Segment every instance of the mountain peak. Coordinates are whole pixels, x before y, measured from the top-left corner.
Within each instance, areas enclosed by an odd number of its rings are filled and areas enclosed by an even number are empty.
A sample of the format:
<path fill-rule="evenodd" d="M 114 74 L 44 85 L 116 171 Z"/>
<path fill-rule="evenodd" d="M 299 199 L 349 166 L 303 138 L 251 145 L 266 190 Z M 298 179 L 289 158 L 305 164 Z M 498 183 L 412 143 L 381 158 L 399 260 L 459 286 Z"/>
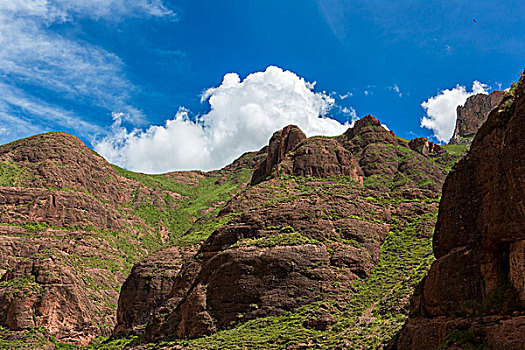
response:
<path fill-rule="evenodd" d="M 471 144 L 473 136 L 487 119 L 489 114 L 501 101 L 505 93 L 504 91 L 494 91 L 489 94 L 477 94 L 468 98 L 463 106 L 457 106 L 457 112 L 456 127 L 453 135 L 448 144 L 460 144 L 464 143 Z"/>

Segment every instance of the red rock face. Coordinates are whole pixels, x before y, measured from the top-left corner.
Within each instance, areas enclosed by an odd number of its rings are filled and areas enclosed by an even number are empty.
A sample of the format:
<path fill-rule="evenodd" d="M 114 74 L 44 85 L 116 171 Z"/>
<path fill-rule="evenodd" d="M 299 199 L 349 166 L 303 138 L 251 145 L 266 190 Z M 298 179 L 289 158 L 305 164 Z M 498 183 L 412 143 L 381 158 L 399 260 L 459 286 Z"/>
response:
<path fill-rule="evenodd" d="M 413 315 L 402 332 L 398 344 L 398 349 L 436 349 L 452 329 L 472 332 L 479 341 L 495 349 L 525 349 L 525 292 L 524 283 L 525 201 L 525 145 L 525 78 L 522 78 L 516 89 L 508 94 L 479 130 L 473 142 L 470 152 L 452 170 L 445 182 L 434 238 L 434 252 L 437 259 L 433 265 L 418 295 L 414 299 Z"/>
<path fill-rule="evenodd" d="M 145 331 L 145 326 L 151 315 L 151 311 L 161 306 L 167 298 L 173 286 L 175 277 L 179 273 L 182 263 L 182 259 L 187 258 L 195 253 L 189 248 L 172 247 L 157 251 L 135 265 L 123 285 L 119 298 L 119 306 L 117 312 L 117 326 L 113 333 L 117 336 L 126 336 L 132 334 L 141 334 Z"/>
<path fill-rule="evenodd" d="M 232 198 L 219 213 L 220 217 L 234 216 L 229 222 L 215 230 L 203 244 L 194 258 L 188 259 L 174 279 L 172 289 L 155 292 L 167 296 L 160 307 L 147 302 L 146 273 L 133 273 L 122 289 L 122 295 L 136 295 L 119 304 L 119 313 L 136 315 L 136 310 L 148 310 L 142 315 L 152 314 L 146 325 L 146 339 L 155 340 L 168 336 L 180 338 L 203 336 L 254 318 L 279 315 L 287 311 L 293 311 L 320 298 L 328 295 L 342 305 L 349 302 L 348 291 L 356 279 L 368 277 L 379 260 L 380 248 L 389 231 L 393 213 L 398 217 L 411 217 L 425 212 L 416 203 L 421 196 L 437 197 L 445 174 L 423 155 L 410 149 L 407 143 L 382 127 L 376 119 L 370 116 L 360 121 L 345 134 L 335 138 L 312 137 L 307 140 L 297 127 L 291 126 L 274 134 L 267 148 L 269 156 L 257 166 L 250 186 Z M 408 199 L 394 209 L 364 199 L 389 192 L 415 199 L 413 203 Z M 376 189 L 363 186 L 363 173 L 362 168 L 369 175 L 384 179 L 386 185 L 398 176 L 407 179 L 398 185 Z M 316 329 L 326 329 L 334 320 L 322 312 L 307 324 Z M 419 187 L 420 175 L 435 180 L 435 187 Z M 119 319 L 117 330 L 130 322 Z M 161 258 L 153 258 L 154 265 L 162 266 Z M 341 182 L 336 176 L 347 176 Z M 290 174 L 301 179 L 296 182 Z"/>
<path fill-rule="evenodd" d="M 103 320 L 94 315 L 101 309 L 93 305 L 85 290 L 87 285 L 83 280 L 77 277 L 72 266 L 68 265 L 60 256 L 53 255 L 40 260 L 21 262 L 2 277 L 1 282 L 25 283 L 23 288 L 5 288 L 0 291 L 0 321 L 6 326 L 13 330 L 21 330 L 36 326 L 44 326 L 50 334 L 63 341 L 75 342 L 80 345 L 87 345 L 93 337 L 100 335 L 100 330 L 96 325 Z M 110 334 L 106 328 L 105 335 Z"/>
<path fill-rule="evenodd" d="M 299 144 L 306 139 L 305 135 L 296 125 L 290 125 L 276 132 L 271 137 L 268 147 L 266 148 L 267 156 L 265 160 L 259 164 L 257 166 L 252 177 L 252 184 L 255 184 L 261 181 L 265 178 L 271 176 L 275 166 L 281 162 L 284 159 L 285 155 Z"/>
<path fill-rule="evenodd" d="M 455 131 L 449 143 L 452 144 L 458 144 L 468 142 L 467 140 L 462 140 L 463 137 L 477 133 L 478 130 L 487 119 L 489 114 L 501 101 L 504 95 L 505 91 L 494 91 L 490 94 L 479 94 L 469 97 L 463 106 L 457 106 L 457 115 Z"/>
<path fill-rule="evenodd" d="M 335 139 L 318 138 L 314 137 L 305 141 L 292 152 L 287 155 L 285 159 L 276 167 L 276 172 L 281 175 L 310 176 L 324 178 L 338 176 L 348 176 L 353 179 L 362 184 L 363 180 L 362 172 L 357 162 L 351 153 L 346 149 Z"/>
<path fill-rule="evenodd" d="M 132 264 L 166 242 L 170 234 L 180 235 L 184 232 L 170 232 L 163 222 L 150 222 L 138 214 L 137 207 L 150 208 L 163 212 L 176 210 L 188 197 L 155 184 L 156 177 L 149 186 L 135 179 L 144 177 L 132 173 L 128 179 L 125 171 L 119 171 L 84 145 L 77 137 L 63 133 L 48 133 L 13 142 L 0 147 L 0 166 L 15 170 L 14 179 L 0 184 L 0 325 L 19 332 L 35 326 L 45 327 L 47 336 L 56 337 L 58 341 L 85 345 L 98 336 L 109 336 L 119 321 L 115 334 L 136 334 L 143 331 L 144 322 L 149 316 L 148 311 L 160 305 L 171 290 L 174 276 L 179 272 L 184 257 L 192 252 L 191 248 L 161 250 L 139 264 L 125 280 Z M 237 174 L 255 166 L 266 153 L 244 155 L 224 169 L 208 173 L 198 172 L 177 172 L 165 174 L 163 180 L 187 188 L 197 185 L 202 179 L 214 178 L 217 185 L 228 180 L 236 186 L 246 186 L 245 179 Z M 205 210 L 211 211 L 225 203 L 219 198 Z M 116 310 L 117 303 L 131 307 Z M 204 213 L 196 213 L 192 219 L 197 220 Z M 123 292 L 119 302 L 119 292 L 124 282 Z"/>
<path fill-rule="evenodd" d="M 270 140 L 267 152 L 266 170 L 266 174 L 270 174 L 274 166 L 280 163 L 284 158 L 287 153 L 293 149 L 300 143 L 306 139 L 305 135 L 296 125 L 289 125 L 282 130 L 274 133 Z"/>
<path fill-rule="evenodd" d="M 60 341 L 85 345 L 98 336 L 109 336 L 116 322 L 115 311 L 120 287 L 125 279 L 128 249 L 133 249 L 138 256 L 147 254 L 148 250 L 140 245 L 138 235 L 155 234 L 155 228 L 149 227 L 127 204 L 133 200 L 138 205 L 146 203 L 161 208 L 175 205 L 183 198 L 180 194 L 155 188 L 147 188 L 139 182 L 119 175 L 109 163 L 89 149 L 76 137 L 62 133 L 49 133 L 13 142 L 0 148 L 0 161 L 18 167 L 16 186 L 0 186 L 0 275 L 2 285 L 0 289 L 0 324 L 12 330 L 22 330 L 35 326 L 45 327 L 49 336 L 54 336 Z M 120 235 L 125 230 L 127 235 L 124 247 Z M 152 290 L 162 281 L 153 280 Z M 155 294 L 150 299 L 157 300 Z"/>
<path fill-rule="evenodd" d="M 362 205 L 357 206 L 351 202 L 363 194 L 358 187 L 335 187 L 346 195 L 332 199 L 330 194 L 311 196 L 257 208 L 258 203 L 269 200 L 276 195 L 275 191 L 259 185 L 248 189 L 231 201 L 222 214 L 242 208 L 245 213 L 214 232 L 201 248 L 195 259 L 187 264 L 176 278 L 168 300 L 156 310 L 146 329 L 148 339 L 156 339 L 170 335 L 182 338 L 206 335 L 229 326 L 233 323 L 295 310 L 301 306 L 312 302 L 323 293 L 340 293 L 359 277 L 367 277 L 378 260 L 380 247 L 389 229 L 389 225 L 342 217 L 353 216 L 366 218 L 369 212 L 377 212 L 380 217 L 389 218 L 390 213 L 378 206 Z M 329 218 L 323 215 L 333 207 L 337 207 L 338 218 Z M 276 187 L 280 180 L 275 179 L 263 184 Z M 342 236 L 356 244 L 336 242 Z M 335 240 L 328 245 L 319 242 L 331 239 Z"/>
<path fill-rule="evenodd" d="M 410 141 L 408 145 L 412 150 L 416 151 L 425 156 L 427 156 L 430 154 L 437 154 L 445 152 L 445 150 L 440 146 L 428 140 L 427 138 L 423 137 L 419 137 Z"/>
<path fill-rule="evenodd" d="M 115 230 L 124 227 L 124 219 L 120 213 L 113 208 L 107 206 L 86 193 L 71 191 L 59 191 L 41 188 L 35 189 L 30 188 L 0 187 L 0 205 L 3 210 L 0 216 L 0 220 L 5 223 L 20 224 L 30 222 L 40 222 L 55 226 L 93 226 L 100 229 L 106 229 Z M 91 213 L 91 215 L 86 215 L 86 213 Z"/>

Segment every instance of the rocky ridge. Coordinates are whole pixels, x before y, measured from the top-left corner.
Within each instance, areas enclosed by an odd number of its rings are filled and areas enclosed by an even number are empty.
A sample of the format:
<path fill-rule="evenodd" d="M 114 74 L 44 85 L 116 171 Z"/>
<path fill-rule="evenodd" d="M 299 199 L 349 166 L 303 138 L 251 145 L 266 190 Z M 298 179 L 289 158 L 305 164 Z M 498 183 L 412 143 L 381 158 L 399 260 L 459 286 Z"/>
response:
<path fill-rule="evenodd" d="M 307 139 L 297 126 L 289 126 L 273 134 L 266 149 L 266 158 L 255 167 L 252 184 L 232 198 L 219 213 L 218 218 L 224 222 L 183 265 L 172 285 L 159 292 L 164 298 L 161 306 L 148 304 L 145 289 L 134 292 L 137 286 L 146 285 L 144 275 L 132 274 L 124 285 L 119 303 L 119 314 L 132 309 L 147 310 L 151 318 L 119 322 L 115 333 L 121 336 L 128 334 L 144 334 L 148 340 L 157 341 L 164 337 L 197 338 L 241 324 L 255 324 L 281 317 L 297 317 L 304 319 L 297 326 L 299 332 L 322 331 L 331 332 L 330 342 L 344 344 L 346 340 L 335 330 L 347 323 L 338 310 L 362 310 L 353 317 L 377 320 L 370 310 L 397 313 L 404 308 L 410 294 L 429 262 L 422 263 L 429 241 L 432 218 L 437 208 L 438 196 L 447 171 L 446 166 L 454 157 L 434 146 L 431 151 L 420 146 L 420 142 L 410 144 L 383 128 L 375 118 L 368 116 L 359 121 L 343 135 L 333 138 L 315 137 Z M 415 244 L 413 254 L 420 254 L 414 262 L 408 257 L 405 262 L 411 277 L 401 281 L 396 279 L 373 288 L 379 293 L 384 288 L 393 289 L 388 293 L 402 293 L 405 301 L 393 305 L 391 300 L 381 302 L 381 298 L 361 309 L 352 304 L 364 297 L 364 288 L 372 288 L 368 284 L 380 283 L 373 271 L 394 262 L 380 262 L 382 243 L 393 240 L 395 231 L 412 236 L 413 225 L 418 225 L 420 232 L 405 243 Z M 148 260 L 137 264 L 134 269 L 140 270 L 153 263 Z M 384 260 L 393 255 L 383 252 Z M 135 295 L 132 299 L 122 295 Z"/>
<path fill-rule="evenodd" d="M 523 229 L 525 222 L 525 206 L 522 199 L 525 195 L 525 143 L 523 137 L 525 130 L 525 77 L 522 77 L 517 86 L 505 93 L 501 102 L 491 113 L 474 138 L 470 152 L 455 166 L 445 182 L 433 243 L 436 260 L 412 301 L 411 314 L 394 346 L 399 349 L 436 349 L 441 346 L 470 347 L 483 346 L 493 349 L 525 349 L 525 235 Z"/>
<path fill-rule="evenodd" d="M 116 322 L 116 308 L 120 290 L 133 264 L 151 252 L 181 237 L 190 228 L 206 230 L 206 222 L 220 207 L 235 188 L 245 185 L 249 178 L 242 170 L 245 165 L 257 160 L 257 155 L 247 154 L 222 172 L 218 171 L 211 174 L 195 172 L 181 172 L 155 176 L 132 173 L 113 166 L 89 149 L 77 137 L 62 133 L 49 133 L 17 141 L 0 147 L 0 324 L 15 332 L 43 328 L 47 337 L 53 337 L 59 341 L 85 345 L 97 337 L 111 335 Z M 198 243 L 201 238 L 197 237 L 179 249 L 181 256 L 172 262 L 175 269 L 181 258 L 193 251 L 192 244 Z M 213 193 L 190 208 L 190 204 L 202 191 Z M 185 215 L 179 218 L 174 215 L 181 210 Z"/>
<path fill-rule="evenodd" d="M 498 91 L 496 90 L 487 95 L 488 94 L 477 94 L 468 98 L 463 106 L 458 106 L 455 130 L 453 135 L 448 144 L 466 144 L 470 145 L 475 134 L 486 120 L 490 112 L 499 105 L 505 93 L 504 91 Z"/>
<path fill-rule="evenodd" d="M 82 346 L 101 336 L 127 337 L 110 344 L 132 341 L 139 335 L 153 341 L 166 337 L 196 338 L 188 342 L 181 340 L 173 346 L 193 348 L 230 348 L 242 342 L 249 347 L 303 347 L 299 339 L 310 339 L 331 348 L 360 344 L 373 347 L 386 341 L 387 335 L 400 328 L 406 316 L 408 298 L 430 264 L 430 240 L 442 183 L 451 165 L 459 158 L 423 138 L 407 142 L 383 128 L 377 119 L 367 115 L 341 136 L 308 138 L 294 125 L 277 132 L 266 147 L 257 152 L 247 153 L 225 168 L 211 172 L 177 172 L 160 175 L 137 174 L 112 166 L 71 135 L 56 133 L 39 135 L 0 147 L 0 254 L 2 258 L 0 289 L 0 336 L 12 347 L 41 332 L 37 347 L 55 347 L 49 338 Z M 239 331 L 253 334 L 239 338 L 227 335 Z"/>

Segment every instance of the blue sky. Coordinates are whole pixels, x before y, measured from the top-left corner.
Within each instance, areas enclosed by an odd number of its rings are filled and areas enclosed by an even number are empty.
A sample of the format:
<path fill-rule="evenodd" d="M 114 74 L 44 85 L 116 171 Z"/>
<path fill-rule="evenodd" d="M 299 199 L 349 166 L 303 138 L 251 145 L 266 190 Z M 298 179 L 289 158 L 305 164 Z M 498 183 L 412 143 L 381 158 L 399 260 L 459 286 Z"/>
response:
<path fill-rule="evenodd" d="M 111 161 L 131 169 L 148 172 L 198 168 L 209 169 L 220 167 L 245 151 L 256 149 L 266 143 L 272 132 L 290 122 L 298 124 L 310 134 L 336 134 L 348 127 L 345 123 L 368 114 L 374 115 L 398 135 L 407 138 L 426 136 L 438 141 L 446 140 L 454 121 L 454 109 L 473 93 L 508 87 L 524 67 L 525 47 L 525 3 L 517 1 L 392 1 L 294 0 L 287 1 L 111 0 L 14 0 L 0 4 L 0 143 L 47 131 L 66 131 L 76 135 Z M 423 117 L 426 121 L 427 128 L 420 127 Z"/>

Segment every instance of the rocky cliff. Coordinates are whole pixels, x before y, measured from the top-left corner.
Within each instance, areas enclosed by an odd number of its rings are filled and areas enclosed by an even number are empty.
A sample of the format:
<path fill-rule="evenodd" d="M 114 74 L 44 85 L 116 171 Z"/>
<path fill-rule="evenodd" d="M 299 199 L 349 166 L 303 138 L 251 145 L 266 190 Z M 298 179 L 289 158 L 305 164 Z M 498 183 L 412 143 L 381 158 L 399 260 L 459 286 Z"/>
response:
<path fill-rule="evenodd" d="M 197 171 L 150 175 L 130 172 L 112 165 L 83 145 L 75 136 L 59 133 L 39 135 L 0 146 L 0 346 L 7 348 L 79 347 L 110 335 L 124 338 L 108 342 L 108 348 L 140 340 L 153 341 L 173 337 L 181 339 L 155 346 L 216 349 L 240 347 L 257 348 L 302 348 L 322 344 L 326 347 L 378 347 L 400 328 L 407 315 L 409 297 L 431 263 L 431 240 L 442 183 L 448 171 L 458 157 L 422 138 L 409 142 L 394 135 L 371 116 L 366 116 L 341 136 L 308 138 L 295 125 L 276 132 L 267 146 L 257 152 L 246 153 L 225 168 L 207 173 Z"/>
<path fill-rule="evenodd" d="M 383 128 L 375 118 L 368 116 L 359 121 L 343 135 L 331 138 L 320 137 L 306 138 L 297 126 L 289 126 L 274 134 L 265 148 L 267 156 L 255 168 L 252 184 L 232 198 L 219 213 L 217 219 L 224 224 L 214 231 L 193 257 L 188 257 L 177 274 L 169 255 L 177 258 L 178 252 L 163 251 L 158 257 L 152 256 L 136 265 L 123 287 L 119 303 L 116 335 L 143 334 L 152 342 L 166 337 L 197 338 L 244 325 L 260 334 L 272 333 L 259 345 L 260 337 L 236 339 L 252 346 L 268 346 L 267 342 L 301 347 L 295 333 L 325 332 L 323 343 L 344 346 L 348 341 L 344 331 L 346 322 L 358 322 L 351 327 L 356 341 L 367 343 L 385 340 L 383 336 L 371 335 L 359 325 L 377 322 L 372 332 L 384 332 L 385 325 L 377 320 L 390 314 L 403 315 L 409 295 L 426 269 L 432 224 L 442 184 L 447 173 L 446 166 L 454 157 L 420 142 L 408 143 Z M 162 271 L 174 271 L 176 275 L 172 284 L 155 284 L 153 292 L 159 298 L 151 297 L 151 281 L 159 280 Z M 289 335 L 273 329 L 275 322 L 292 322 Z M 214 346 L 221 348 L 240 345 L 221 338 Z M 385 323 L 394 329 L 402 324 L 397 318 Z M 199 348 L 198 341 L 185 346 Z"/>
<path fill-rule="evenodd" d="M 489 114 L 501 101 L 505 93 L 504 91 L 494 91 L 489 94 L 477 94 L 468 98 L 463 106 L 457 106 L 457 114 L 456 125 L 453 136 L 450 140 L 449 144 L 470 144 L 475 134 L 486 120 Z"/>
<path fill-rule="evenodd" d="M 247 183 L 252 172 L 246 173 L 245 167 L 259 160 L 257 154 L 247 154 L 224 170 L 211 173 L 185 172 L 154 176 L 132 173 L 113 166 L 89 149 L 76 137 L 62 133 L 49 133 L 17 141 L 0 147 L 0 325 L 14 332 L 6 335 L 8 339 L 19 337 L 33 329 L 44 329 L 46 337 L 53 337 L 59 341 L 83 345 L 90 343 L 96 336 L 110 336 L 116 323 L 116 308 L 120 290 L 134 263 L 151 252 L 178 239 L 189 229 L 205 231 L 208 218 L 219 210 L 235 189 Z M 180 257 L 171 254 L 171 263 L 175 272 L 182 258 L 193 251 L 192 245 L 199 242 L 201 238 L 197 237 L 179 249 Z M 157 283 L 170 283 L 154 280 L 151 289 Z M 157 298 L 151 291 L 153 303 Z M 132 316 L 118 315 L 126 319 Z"/>
<path fill-rule="evenodd" d="M 436 259 L 423 283 L 413 299 L 411 315 L 396 343 L 397 349 L 436 349 L 440 346 L 462 348 L 481 346 L 492 349 L 525 349 L 525 219 L 525 140 L 525 80 L 523 76 L 517 86 L 505 93 L 501 103 L 491 113 L 474 138 L 470 152 L 452 170 L 445 183 L 434 238 L 434 252 Z"/>

